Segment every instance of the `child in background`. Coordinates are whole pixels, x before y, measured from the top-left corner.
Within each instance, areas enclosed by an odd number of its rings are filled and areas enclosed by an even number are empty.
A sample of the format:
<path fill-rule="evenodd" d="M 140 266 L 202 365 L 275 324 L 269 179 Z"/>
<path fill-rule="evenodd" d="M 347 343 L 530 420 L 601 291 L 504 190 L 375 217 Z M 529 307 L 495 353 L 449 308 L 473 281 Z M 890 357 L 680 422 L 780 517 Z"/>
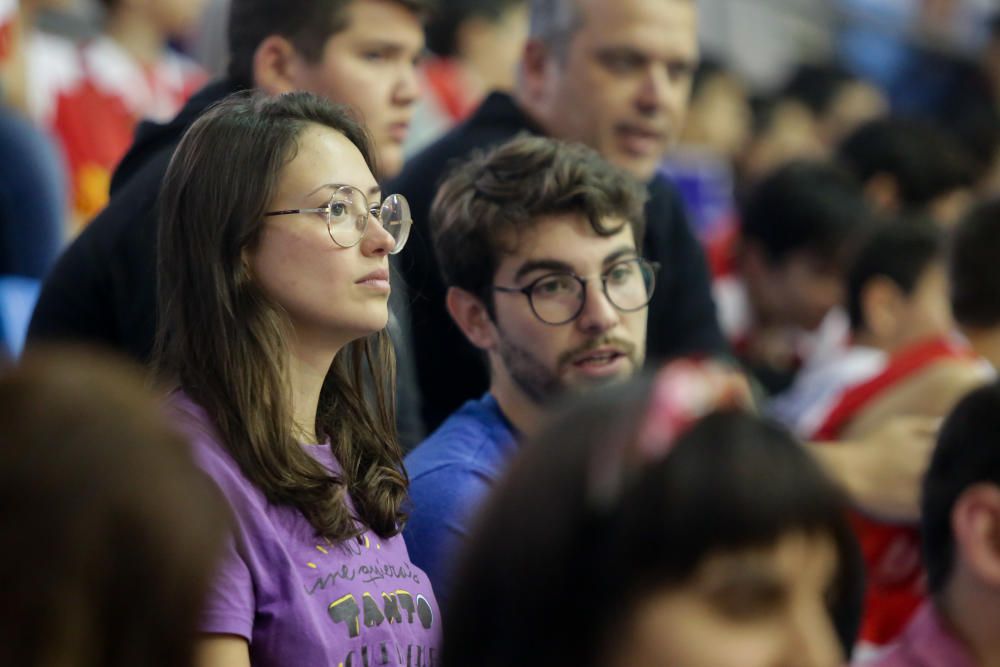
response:
<path fill-rule="evenodd" d="M 945 416 L 962 395 L 985 380 L 984 370 L 969 348 L 956 338 L 949 305 L 942 232 L 928 221 L 900 220 L 873 231 L 854 259 L 847 278 L 847 305 L 852 327 L 852 345 L 837 364 L 828 371 L 828 393 L 805 413 L 799 427 L 811 440 L 831 440 L 863 436 L 897 415 Z M 859 640 L 859 655 L 871 655 L 893 643 L 925 596 L 919 532 L 915 522 L 897 521 L 853 511 L 850 520 L 859 538 L 866 563 L 866 591 L 865 610 Z"/>
<path fill-rule="evenodd" d="M 28 108 L 35 121 L 56 135 L 65 153 L 72 191 L 72 233 L 76 232 L 107 204 L 111 174 L 130 145 L 138 122 L 146 117 L 161 122 L 171 119 L 190 95 L 207 80 L 202 70 L 191 60 L 170 49 L 167 41 L 188 31 L 199 17 L 205 0 L 158 0 L 154 2 L 129 2 L 125 0 L 101 0 L 105 11 L 104 32 L 76 49 L 56 37 L 35 33 L 27 54 Z"/>

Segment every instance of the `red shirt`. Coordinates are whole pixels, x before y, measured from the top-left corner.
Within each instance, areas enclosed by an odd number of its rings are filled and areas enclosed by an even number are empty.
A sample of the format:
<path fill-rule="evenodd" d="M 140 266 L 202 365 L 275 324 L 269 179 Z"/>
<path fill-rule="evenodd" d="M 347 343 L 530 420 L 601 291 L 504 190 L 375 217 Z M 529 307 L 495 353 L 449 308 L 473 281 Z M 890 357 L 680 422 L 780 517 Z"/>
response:
<path fill-rule="evenodd" d="M 166 51 L 158 62 L 151 66 L 140 64 L 110 38 L 100 37 L 76 49 L 62 49 L 60 58 L 53 57 L 52 49 L 43 56 L 40 52 L 31 72 L 35 119 L 55 134 L 63 148 L 72 187 L 74 216 L 77 224 L 83 225 L 107 204 L 111 174 L 131 144 L 135 127 L 144 118 L 160 121 L 170 120 L 192 93 L 206 81 L 206 76 L 199 67 L 185 57 Z"/>
<path fill-rule="evenodd" d="M 860 543 L 866 566 L 866 589 L 864 613 L 858 641 L 869 648 L 885 646 L 895 641 L 925 598 L 925 575 L 921 556 L 920 535 L 916 524 L 887 522 L 870 517 L 858 511 L 851 511 L 849 518 Z M 973 359 L 968 349 L 944 338 L 935 338 L 909 346 L 893 355 L 883 369 L 870 379 L 848 388 L 832 408 L 813 439 L 832 440 L 837 438 L 844 427 L 865 407 L 885 392 L 936 362 L 948 359 Z"/>

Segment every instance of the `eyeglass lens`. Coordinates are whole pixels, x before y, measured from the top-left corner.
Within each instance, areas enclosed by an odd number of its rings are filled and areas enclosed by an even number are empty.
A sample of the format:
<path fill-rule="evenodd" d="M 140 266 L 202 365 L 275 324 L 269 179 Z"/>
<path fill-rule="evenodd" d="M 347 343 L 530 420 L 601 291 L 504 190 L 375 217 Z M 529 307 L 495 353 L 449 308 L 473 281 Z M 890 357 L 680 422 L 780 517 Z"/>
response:
<path fill-rule="evenodd" d="M 530 294 L 531 304 L 537 316 L 547 323 L 560 324 L 575 318 L 582 309 L 585 297 L 584 284 L 578 277 L 567 273 L 545 276 L 533 284 Z M 651 297 L 654 285 L 653 267 L 646 262 L 636 259 L 617 263 L 603 274 L 606 296 L 615 307 L 623 311 L 635 311 L 647 305 Z"/>
<path fill-rule="evenodd" d="M 347 186 L 338 189 L 330 200 L 328 212 L 329 219 L 328 224 L 330 236 L 339 246 L 350 247 L 360 242 L 366 231 L 370 216 L 373 212 L 369 207 L 368 200 L 361 191 L 353 187 Z M 382 203 L 376 215 L 383 228 L 392 236 L 395 242 L 391 254 L 398 253 L 404 246 L 408 237 L 412 221 L 408 203 L 402 195 L 394 194 L 387 197 Z"/>

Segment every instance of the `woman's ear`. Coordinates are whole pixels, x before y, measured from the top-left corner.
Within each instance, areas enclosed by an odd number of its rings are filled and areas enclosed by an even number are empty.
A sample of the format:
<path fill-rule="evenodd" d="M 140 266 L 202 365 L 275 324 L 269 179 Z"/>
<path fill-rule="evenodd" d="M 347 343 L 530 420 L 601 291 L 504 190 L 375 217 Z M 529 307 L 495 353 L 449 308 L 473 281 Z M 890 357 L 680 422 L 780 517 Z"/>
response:
<path fill-rule="evenodd" d="M 450 287 L 447 292 L 446 301 L 447 310 L 455 323 L 460 328 L 467 339 L 476 347 L 485 351 L 493 349 L 497 341 L 497 334 L 495 326 L 485 305 L 480 299 L 467 291 L 457 287 Z"/>

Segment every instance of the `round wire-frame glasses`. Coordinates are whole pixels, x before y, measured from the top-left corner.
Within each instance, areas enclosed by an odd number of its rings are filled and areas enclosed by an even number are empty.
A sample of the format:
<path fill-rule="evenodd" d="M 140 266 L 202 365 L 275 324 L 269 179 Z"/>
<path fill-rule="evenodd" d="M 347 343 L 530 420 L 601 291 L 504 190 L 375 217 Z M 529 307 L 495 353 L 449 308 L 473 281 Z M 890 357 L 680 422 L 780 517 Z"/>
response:
<path fill-rule="evenodd" d="M 587 293 L 586 284 L 590 279 L 581 277 L 571 272 L 553 272 L 539 277 L 524 287 L 518 288 L 494 285 L 493 290 L 505 293 L 520 293 L 525 295 L 536 318 L 548 325 L 561 325 L 573 321 L 582 313 L 586 303 Z M 609 303 L 620 311 L 631 312 L 639 310 L 647 306 L 651 299 L 655 288 L 655 276 L 660 267 L 659 263 L 649 261 L 642 258 L 632 258 L 614 263 L 600 275 L 602 290 Z"/>
<path fill-rule="evenodd" d="M 388 254 L 397 254 L 404 248 L 412 225 L 412 219 L 408 202 L 402 194 L 390 194 L 378 205 L 369 204 L 368 199 L 359 188 L 349 185 L 332 185 L 335 189 L 328 203 L 322 207 L 283 210 L 266 212 L 264 216 L 274 216 L 312 213 L 325 215 L 328 233 L 334 243 L 343 248 L 353 247 L 361 242 L 368 228 L 369 219 L 374 216 L 381 225 L 394 239 L 394 245 Z"/>

